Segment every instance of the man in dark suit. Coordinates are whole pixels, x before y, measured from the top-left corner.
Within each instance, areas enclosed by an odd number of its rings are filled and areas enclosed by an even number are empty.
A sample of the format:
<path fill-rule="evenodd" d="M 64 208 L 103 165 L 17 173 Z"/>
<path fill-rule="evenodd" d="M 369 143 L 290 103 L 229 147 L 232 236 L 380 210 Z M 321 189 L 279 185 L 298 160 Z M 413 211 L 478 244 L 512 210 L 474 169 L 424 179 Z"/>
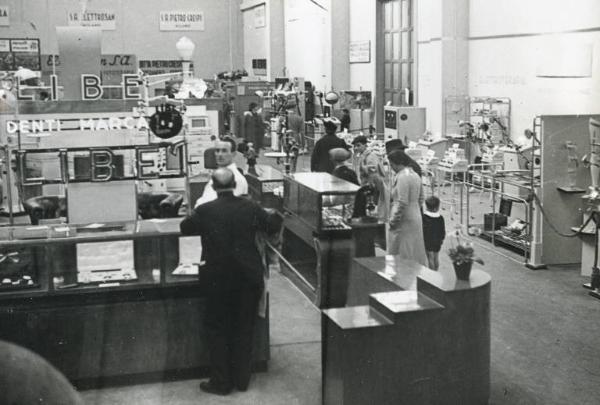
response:
<path fill-rule="evenodd" d="M 329 150 L 336 148 L 347 148 L 346 142 L 336 135 L 337 125 L 330 120 L 324 120 L 325 135 L 316 142 L 311 157 L 311 172 L 323 172 L 332 173 L 334 168 L 334 164 L 331 160 L 329 154 Z"/>
<path fill-rule="evenodd" d="M 329 151 L 330 158 L 334 163 L 335 167 L 332 173 L 333 177 L 334 176 L 355 184 L 360 185 L 356 172 L 350 168 L 347 162 L 352 156 L 351 152 L 344 148 L 334 148 Z"/>
<path fill-rule="evenodd" d="M 263 231 L 270 235 L 276 233 L 281 225 L 281 217 L 267 212 L 254 202 L 244 198 L 234 196 L 235 180 L 232 171 L 226 168 L 218 168 L 212 175 L 213 186 L 217 194 L 217 199 L 196 207 L 192 214 L 183 220 L 180 226 L 183 235 L 201 235 L 206 268 L 201 270 L 202 279 L 207 285 L 207 300 L 204 324 L 207 331 L 211 368 L 210 381 L 199 384 L 202 391 L 226 396 L 234 387 L 241 391 L 246 391 L 250 378 L 254 330 L 259 301 L 264 287 L 264 269 L 262 259 L 255 244 L 256 232 Z"/>

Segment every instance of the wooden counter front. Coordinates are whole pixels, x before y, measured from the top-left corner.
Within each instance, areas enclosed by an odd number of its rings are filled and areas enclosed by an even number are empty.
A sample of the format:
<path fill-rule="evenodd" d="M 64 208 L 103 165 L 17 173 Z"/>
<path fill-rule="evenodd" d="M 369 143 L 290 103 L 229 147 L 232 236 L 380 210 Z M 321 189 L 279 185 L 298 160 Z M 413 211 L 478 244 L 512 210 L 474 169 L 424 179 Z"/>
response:
<path fill-rule="evenodd" d="M 441 269 L 438 273 L 416 263 L 392 256 L 355 259 L 349 277 L 347 298 L 349 307 L 324 310 L 322 318 L 323 366 L 323 396 L 325 404 L 357 405 L 362 404 L 486 404 L 490 394 L 490 297 L 491 279 L 487 273 L 474 268 L 469 281 L 456 280 L 453 269 Z"/>

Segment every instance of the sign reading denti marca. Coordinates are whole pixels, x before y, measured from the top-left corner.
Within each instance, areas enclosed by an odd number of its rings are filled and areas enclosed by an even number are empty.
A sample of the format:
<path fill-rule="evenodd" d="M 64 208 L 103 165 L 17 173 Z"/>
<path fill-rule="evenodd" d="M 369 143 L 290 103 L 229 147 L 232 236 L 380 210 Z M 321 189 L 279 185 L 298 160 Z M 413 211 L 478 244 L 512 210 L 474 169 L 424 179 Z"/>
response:
<path fill-rule="evenodd" d="M 204 13 L 201 11 L 185 11 L 175 10 L 173 11 L 161 11 L 159 18 L 159 29 L 162 31 L 204 31 L 205 27 L 204 18 Z"/>
<path fill-rule="evenodd" d="M 95 27 L 104 30 L 116 30 L 116 13 L 111 10 L 88 10 L 84 13 L 77 11 L 70 11 L 67 13 L 68 23 L 69 26 Z"/>

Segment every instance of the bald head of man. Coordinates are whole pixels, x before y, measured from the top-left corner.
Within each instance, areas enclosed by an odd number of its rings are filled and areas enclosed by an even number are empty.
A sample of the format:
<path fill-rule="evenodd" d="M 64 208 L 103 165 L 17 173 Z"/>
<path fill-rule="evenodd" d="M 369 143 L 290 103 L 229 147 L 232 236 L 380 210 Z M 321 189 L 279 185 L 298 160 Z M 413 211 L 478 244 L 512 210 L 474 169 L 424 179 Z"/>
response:
<path fill-rule="evenodd" d="M 213 188 L 217 193 L 229 191 L 233 191 L 236 185 L 235 180 L 234 174 L 230 169 L 226 168 L 218 168 L 213 172 L 212 177 L 212 183 Z"/>

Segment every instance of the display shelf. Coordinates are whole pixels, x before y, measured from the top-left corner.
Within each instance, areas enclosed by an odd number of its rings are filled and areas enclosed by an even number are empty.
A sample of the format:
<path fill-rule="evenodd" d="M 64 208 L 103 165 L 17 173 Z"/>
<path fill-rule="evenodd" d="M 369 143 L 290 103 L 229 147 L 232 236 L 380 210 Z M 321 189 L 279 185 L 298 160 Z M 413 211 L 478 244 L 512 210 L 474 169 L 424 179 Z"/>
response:
<path fill-rule="evenodd" d="M 499 246 L 510 249 L 515 252 L 522 255 L 527 259 L 531 254 L 532 243 L 536 244 L 530 233 L 532 228 L 530 218 L 534 201 L 530 196 L 532 192 L 531 186 L 532 178 L 519 171 L 490 170 L 483 171 L 478 169 L 479 165 L 472 165 L 465 181 L 465 187 L 473 187 L 480 190 L 490 192 L 491 215 L 496 215 L 503 210 L 502 203 L 497 204 L 497 197 L 501 197 L 504 202 L 523 204 L 519 209 L 520 215 L 515 215 L 515 208 L 509 206 L 506 218 L 512 217 L 518 219 L 527 224 L 520 236 L 511 235 L 501 230 L 491 231 L 483 226 L 484 231 L 480 237 L 488 241 L 493 242 L 495 246 Z M 470 221 L 472 208 L 471 193 L 466 196 L 466 205 L 467 211 L 465 216 L 467 228 L 472 226 Z M 534 189 L 538 188 L 540 184 L 539 178 L 533 178 Z M 484 188 L 474 180 L 478 178 L 489 187 Z"/>
<path fill-rule="evenodd" d="M 510 137 L 511 125 L 511 99 L 503 97 L 472 97 L 469 101 L 469 121 L 475 126 L 476 132 L 480 125 L 486 123 L 489 127 L 489 131 L 492 137 L 491 141 L 495 144 L 501 143 Z"/>
<path fill-rule="evenodd" d="M 488 241 L 493 241 L 497 244 L 503 244 L 512 248 L 517 249 L 523 254 L 527 252 L 529 247 L 529 243 L 525 237 L 521 237 L 517 238 L 511 237 L 506 236 L 502 231 L 497 231 L 493 232 L 489 231 L 483 231 L 480 237 Z"/>
<path fill-rule="evenodd" d="M 584 193 L 587 191 L 584 189 L 579 187 L 571 186 L 566 186 L 562 187 L 557 187 L 557 190 L 564 193 L 571 193 L 569 194 L 578 193 Z"/>
<path fill-rule="evenodd" d="M 177 248 L 180 218 L 158 219 L 125 222 L 85 225 L 58 224 L 42 226 L 0 227 L 0 254 L 6 254 L 6 258 L 0 265 L 0 280 L 14 279 L 15 275 L 26 276 L 32 280 L 32 285 L 16 285 L 12 287 L 0 284 L 0 300 L 4 294 L 11 293 L 27 294 L 37 289 L 49 294 L 69 294 L 75 292 L 87 293 L 96 290 L 111 291 L 117 289 L 130 290 L 139 288 L 154 287 L 164 281 L 169 281 L 165 274 L 168 257 L 173 262 L 180 262 L 178 250 L 165 249 L 162 245 L 171 239 L 171 245 Z M 192 278 L 175 278 L 179 281 L 196 281 Z"/>

